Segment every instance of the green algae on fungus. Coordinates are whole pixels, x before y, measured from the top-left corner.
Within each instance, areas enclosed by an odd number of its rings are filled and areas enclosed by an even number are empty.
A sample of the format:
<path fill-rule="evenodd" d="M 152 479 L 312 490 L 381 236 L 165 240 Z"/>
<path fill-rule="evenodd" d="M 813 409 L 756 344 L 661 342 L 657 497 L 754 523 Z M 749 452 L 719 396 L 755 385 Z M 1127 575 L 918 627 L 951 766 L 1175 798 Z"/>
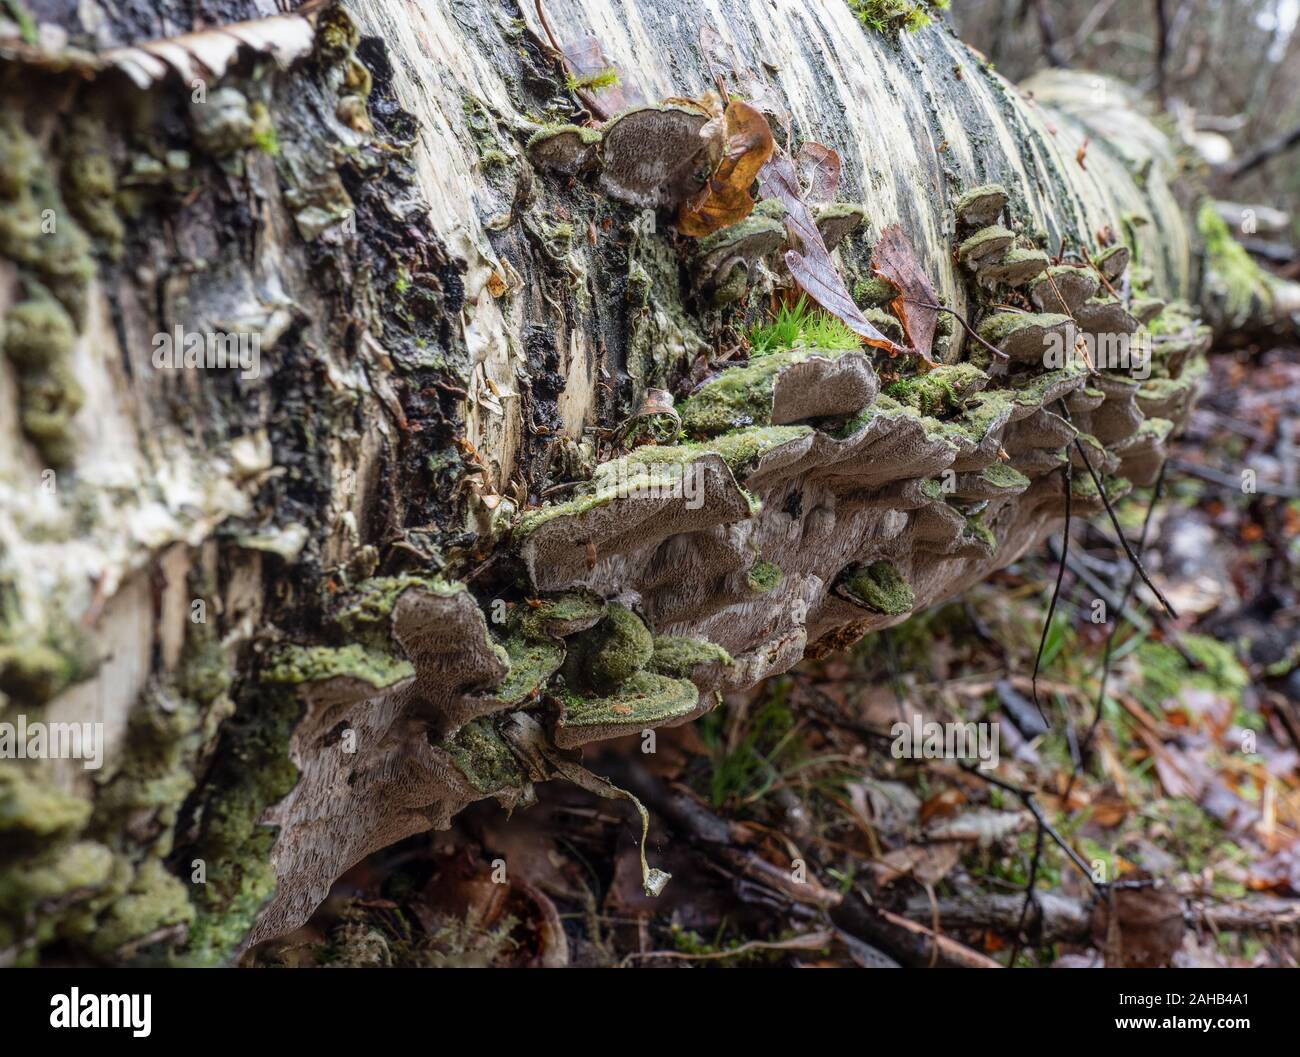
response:
<path fill-rule="evenodd" d="M 272 656 L 262 676 L 266 683 L 293 685 L 318 682 L 334 678 L 352 678 L 368 683 L 377 689 L 387 688 L 413 676 L 416 672 L 410 661 L 376 649 L 369 649 L 359 643 L 352 643 L 341 647 L 288 645 L 280 647 Z"/>
<path fill-rule="evenodd" d="M 967 518 L 964 528 L 964 533 L 988 548 L 990 552 L 996 552 L 998 544 L 996 536 L 990 528 L 985 524 L 979 515 Z"/>
<path fill-rule="evenodd" d="M 958 245 L 958 258 L 961 263 L 974 266 L 979 262 L 1002 253 L 1011 245 L 1015 237 L 1014 232 L 995 224 L 981 229 Z"/>
<path fill-rule="evenodd" d="M 782 446 L 810 435 L 814 432 L 810 426 L 756 426 L 733 431 L 711 439 L 697 447 L 700 452 L 715 452 L 725 461 L 734 474 L 742 474 L 757 457 Z"/>
<path fill-rule="evenodd" d="M 1015 404 L 1022 407 L 1042 407 L 1052 399 L 1080 386 L 1090 372 L 1086 363 L 1081 358 L 1064 366 L 1040 373 L 1026 374 L 1014 378 L 1011 383 L 1012 398 Z"/>
<path fill-rule="evenodd" d="M 333 619 L 350 639 L 380 650 L 391 648 L 391 621 L 392 611 L 403 594 L 409 589 L 416 589 L 443 596 L 449 596 L 461 590 L 459 586 L 439 579 L 403 573 L 396 576 L 373 577 L 362 581 L 346 595 L 333 613 Z"/>
<path fill-rule="evenodd" d="M 856 435 L 873 424 L 877 419 L 892 420 L 905 416 L 916 420 L 923 430 L 927 438 L 941 442 L 955 453 L 961 448 L 955 438 L 964 431 L 954 423 L 941 421 L 931 416 L 925 415 L 917 409 L 902 403 L 885 393 L 880 393 L 871 404 L 850 418 L 838 429 L 833 431 L 830 435 L 842 440 Z"/>
<path fill-rule="evenodd" d="M 754 358 L 748 366 L 730 368 L 705 384 L 682 404 L 680 411 L 683 429 L 687 434 L 709 436 L 752 425 L 769 425 L 776 380 L 782 370 L 817 355 L 833 358 L 845 350 L 841 349 L 814 349 L 798 347 Z"/>
<path fill-rule="evenodd" d="M 680 636 L 656 636 L 654 640 L 654 651 L 646 670 L 659 674 L 687 680 L 697 666 L 708 664 L 731 665 L 732 656 L 720 646 L 706 640 Z"/>
<path fill-rule="evenodd" d="M 1076 500 L 1088 502 L 1100 502 L 1101 498 L 1097 485 L 1086 470 L 1081 471 L 1076 468 L 1071 477 L 1071 493 Z M 1104 477 L 1103 484 L 1107 498 L 1113 504 L 1129 494 L 1133 487 L 1132 482 L 1125 477 Z"/>
<path fill-rule="evenodd" d="M 598 697 L 587 697 L 566 691 L 559 696 L 563 705 L 563 727 L 569 727 L 648 726 L 687 715 L 698 706 L 699 690 L 688 680 L 648 671 L 638 671 L 620 684 L 614 692 Z"/>
<path fill-rule="evenodd" d="M 608 694 L 635 673 L 645 668 L 654 653 L 654 640 L 652 634 L 639 617 L 625 606 L 615 603 L 609 605 L 605 618 L 593 628 L 570 643 L 570 650 L 564 669 L 565 682 L 571 686 L 589 686 L 603 694 Z"/>
<path fill-rule="evenodd" d="M 982 282 L 1000 282 L 1009 286 L 1021 286 L 1037 277 L 1049 266 L 1049 257 L 1041 250 L 1017 247 L 1011 249 L 997 261 L 986 264 L 980 262 L 979 275 Z"/>
<path fill-rule="evenodd" d="M 752 591 L 762 594 L 769 593 L 779 585 L 783 577 L 782 569 L 774 563 L 761 560 L 755 562 L 747 574 L 747 585 Z"/>
<path fill-rule="evenodd" d="M 881 308 L 866 308 L 863 313 L 866 319 L 879 331 L 896 344 L 903 345 L 906 341 L 906 336 L 902 325 L 898 318 L 891 313 Z"/>
<path fill-rule="evenodd" d="M 505 678 L 500 685 L 491 691 L 493 697 L 508 705 L 517 705 L 532 697 L 551 677 L 560 668 L 565 656 L 565 649 L 553 640 L 541 638 L 529 638 L 522 635 L 515 635 L 506 639 L 504 647 L 509 661 L 509 669 Z"/>
<path fill-rule="evenodd" d="M 852 568 L 841 581 L 843 589 L 856 601 L 867 608 L 886 615 L 900 615 L 910 612 L 915 604 L 915 597 L 911 587 L 893 562 L 884 559 Z"/>
<path fill-rule="evenodd" d="M 979 337 L 989 344 L 998 348 L 1016 363 L 1044 365 L 1049 354 L 1058 346 L 1069 348 L 1073 345 L 1067 338 L 1076 325 L 1068 315 L 1053 313 L 1029 313 L 1005 311 L 995 313 L 982 320 L 976 329 Z M 972 362 L 988 361 L 990 354 L 981 347 L 972 350 Z"/>
<path fill-rule="evenodd" d="M 480 717 L 466 724 L 453 736 L 440 744 L 473 787 L 481 793 L 492 793 L 508 788 L 518 788 L 524 785 L 527 778 L 506 742 L 488 719 Z"/>
<path fill-rule="evenodd" d="M 531 638 L 562 637 L 587 629 L 604 617 L 607 607 L 603 599 L 591 592 L 583 591 L 572 591 L 556 596 L 542 599 L 536 608 L 531 608 L 522 616 L 521 625 L 524 635 Z"/>
<path fill-rule="evenodd" d="M 1018 493 L 1028 488 L 1031 483 L 1030 479 L 1008 463 L 996 462 L 981 472 L 980 477 L 983 481 L 998 490 Z"/>
<path fill-rule="evenodd" d="M 1122 243 L 1117 243 L 1099 252 L 1094 259 L 1095 266 L 1112 282 L 1116 281 L 1127 268 L 1130 260 L 1130 252 L 1127 246 Z"/>
<path fill-rule="evenodd" d="M 102 122 L 88 116 L 72 118 L 62 136 L 63 163 L 61 176 L 64 198 L 87 231 L 98 238 L 105 253 L 112 260 L 120 256 L 125 235 L 125 228 L 116 208 L 117 184 L 115 166 L 109 150 Z"/>
<path fill-rule="evenodd" d="M 84 392 L 67 362 L 57 362 L 42 369 L 22 373 L 19 378 L 22 427 L 25 435 L 50 465 L 59 468 L 69 465 L 75 457 L 75 440 L 71 422 L 84 403 Z"/>
<path fill-rule="evenodd" d="M 983 184 L 970 189 L 963 193 L 954 205 L 954 212 L 959 223 L 971 227 L 981 228 L 995 223 L 1009 199 L 1006 189 L 1001 184 Z"/>
<path fill-rule="evenodd" d="M 36 152 L 36 146 L 15 118 L 5 115 L 0 121 L 0 187 L 18 187 L 12 195 L 0 194 L 0 254 L 31 270 L 68 311 L 74 322 L 80 324 L 86 310 L 86 292 L 95 271 L 89 240 L 66 207 L 53 181 L 53 174 Z M 58 225 L 50 226 L 48 219 L 58 217 Z"/>
<path fill-rule="evenodd" d="M 706 300 L 711 307 L 719 307 L 739 298 L 747 288 L 751 270 L 756 261 L 785 245 L 787 238 L 785 225 L 778 219 L 756 212 L 743 220 L 723 228 L 700 239 L 691 258 L 691 270 L 696 287 L 706 295 Z"/>
<path fill-rule="evenodd" d="M 886 393 L 892 398 L 927 415 L 936 415 L 959 408 L 966 398 L 976 392 L 988 382 L 988 374 L 969 363 L 937 367 L 923 374 L 899 380 L 886 388 Z"/>
<path fill-rule="evenodd" d="M 898 295 L 898 289 L 895 285 L 884 278 L 874 276 L 869 278 L 858 280 L 853 286 L 853 299 L 862 308 L 877 308 L 885 306 Z"/>
<path fill-rule="evenodd" d="M 686 445 L 659 446 L 647 445 L 637 448 L 626 457 L 601 463 L 591 481 L 583 483 L 572 498 L 564 502 L 526 512 L 512 529 L 512 539 L 520 544 L 542 526 L 556 519 L 574 517 L 622 499 L 682 494 L 682 480 L 679 467 L 709 453 L 706 448 Z"/>
<path fill-rule="evenodd" d="M 818 207 L 815 211 L 815 222 L 818 230 L 828 251 L 832 251 L 849 235 L 855 232 L 868 221 L 868 210 L 859 203 L 833 202 Z"/>

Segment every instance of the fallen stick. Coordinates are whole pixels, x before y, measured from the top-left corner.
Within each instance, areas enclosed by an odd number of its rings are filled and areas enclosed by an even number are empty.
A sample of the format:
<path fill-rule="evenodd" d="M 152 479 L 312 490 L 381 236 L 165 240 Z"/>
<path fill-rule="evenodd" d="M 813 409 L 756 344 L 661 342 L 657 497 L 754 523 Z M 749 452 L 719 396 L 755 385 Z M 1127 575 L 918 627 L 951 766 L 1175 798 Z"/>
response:
<path fill-rule="evenodd" d="M 1190 926 L 1202 926 L 1226 932 L 1266 931 L 1300 928 L 1300 901 L 1275 897 L 1260 897 L 1231 903 L 1207 904 L 1193 900 L 1184 900 L 1184 919 Z M 969 892 L 958 897 L 939 900 L 937 907 L 941 927 L 953 929 L 993 929 L 1012 933 L 1017 927 L 1023 902 L 1022 894 Z M 1026 927 L 1044 942 L 1088 940 L 1090 936 L 1090 905 L 1079 899 L 1050 892 L 1037 893 Z M 929 919 L 933 909 L 927 896 L 919 895 L 910 898 L 905 907 L 906 915 Z"/>

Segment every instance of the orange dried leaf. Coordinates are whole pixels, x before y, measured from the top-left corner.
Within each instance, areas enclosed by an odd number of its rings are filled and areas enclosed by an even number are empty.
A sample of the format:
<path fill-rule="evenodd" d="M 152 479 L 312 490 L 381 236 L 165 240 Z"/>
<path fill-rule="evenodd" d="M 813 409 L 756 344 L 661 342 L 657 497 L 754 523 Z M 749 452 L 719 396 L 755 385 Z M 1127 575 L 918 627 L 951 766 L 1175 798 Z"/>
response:
<path fill-rule="evenodd" d="M 769 125 L 761 113 L 744 101 L 732 100 L 720 118 L 714 118 L 704 129 L 709 129 L 716 124 L 713 134 L 721 137 L 720 160 L 705 187 L 680 207 L 677 225 L 682 233 L 692 237 L 701 237 L 745 219 L 753 209 L 754 203 L 749 190 L 760 170 L 772 155 L 774 143 Z"/>

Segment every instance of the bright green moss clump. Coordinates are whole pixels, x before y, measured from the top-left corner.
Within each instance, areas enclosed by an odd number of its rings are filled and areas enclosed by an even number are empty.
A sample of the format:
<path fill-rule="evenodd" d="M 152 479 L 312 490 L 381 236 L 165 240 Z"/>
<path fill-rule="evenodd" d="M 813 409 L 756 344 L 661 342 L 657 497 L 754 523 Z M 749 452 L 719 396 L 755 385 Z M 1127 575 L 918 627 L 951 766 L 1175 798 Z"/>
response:
<path fill-rule="evenodd" d="M 747 575 L 747 583 L 751 590 L 761 594 L 767 594 L 780 584 L 783 574 L 779 566 L 773 563 L 761 560 L 754 563 Z"/>
<path fill-rule="evenodd" d="M 603 694 L 608 694 L 633 675 L 646 667 L 654 654 L 654 640 L 650 631 L 636 614 L 620 604 L 610 604 L 605 618 L 589 632 L 572 641 L 564 670 L 566 683 L 572 687 L 589 687 Z"/>
<path fill-rule="evenodd" d="M 1198 662 L 1199 667 L 1190 666 L 1178 650 L 1166 643 L 1149 640 L 1143 642 L 1137 649 L 1137 658 L 1142 680 L 1140 697 L 1149 708 L 1162 713 L 1164 704 L 1177 698 L 1184 688 L 1211 690 L 1229 697 L 1235 705 L 1239 703 L 1242 690 L 1249 685 L 1249 677 L 1230 645 L 1202 635 L 1182 634 L 1179 641 L 1188 654 Z"/>
<path fill-rule="evenodd" d="M 616 69 L 609 67 L 580 77 L 569 74 L 566 78 L 566 87 L 571 91 L 589 90 L 594 91 L 619 85 L 619 76 Z"/>
<path fill-rule="evenodd" d="M 950 366 L 941 366 L 922 374 L 895 382 L 885 390 L 890 397 L 927 415 L 937 415 L 957 409 L 966 397 L 987 383 L 989 377 L 981 370 L 969 363 Z"/>
<path fill-rule="evenodd" d="M 914 32 L 931 22 L 931 12 L 947 10 L 951 0 L 860 0 L 847 0 L 850 9 L 866 29 L 882 33 Z"/>
<path fill-rule="evenodd" d="M 867 608 L 883 614 L 898 615 L 910 612 L 915 604 L 915 597 L 911 587 L 894 564 L 887 560 L 878 560 L 868 565 L 855 567 L 843 580 L 843 587 L 851 597 Z"/>
<path fill-rule="evenodd" d="M 806 298 L 802 297 L 793 305 L 782 305 L 769 321 L 751 329 L 748 336 L 751 347 L 751 357 L 764 356 L 774 352 L 797 347 L 820 349 L 845 350 L 858 348 L 861 342 L 858 336 L 838 318 L 824 311 L 811 307 Z"/>

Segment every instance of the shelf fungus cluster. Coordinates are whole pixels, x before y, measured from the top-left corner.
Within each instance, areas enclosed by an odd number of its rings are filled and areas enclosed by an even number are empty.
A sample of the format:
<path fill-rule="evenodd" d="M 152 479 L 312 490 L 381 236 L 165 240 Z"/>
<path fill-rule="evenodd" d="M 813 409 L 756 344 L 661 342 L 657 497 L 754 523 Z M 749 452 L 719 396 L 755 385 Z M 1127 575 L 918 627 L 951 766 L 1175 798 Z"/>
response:
<path fill-rule="evenodd" d="M 1101 252 L 1090 262 L 1051 264 L 1045 251 L 997 223 L 1008 209 L 1006 191 L 989 185 L 962 197 L 955 208 L 957 256 L 970 275 L 979 337 L 954 354 L 951 327 L 936 346 L 952 361 L 902 376 L 834 324 L 792 330 L 787 344 L 754 345 L 747 362 L 719 367 L 678 403 L 653 390 L 647 413 L 662 429 L 619 434 L 626 449 L 565 489 L 565 497 L 522 513 L 500 546 L 522 571 L 523 595 L 490 619 L 466 585 L 408 577 L 367 580 L 335 613 L 340 647 L 292 650 L 270 677 L 296 683 L 307 710 L 292 739 L 301 779 L 268 817 L 281 828 L 275 854 L 280 883 L 252 938 L 275 935 L 303 919 L 342 870 L 368 852 L 418 830 L 444 824 L 470 801 L 492 797 L 511 808 L 530 799 L 533 781 L 585 773 L 571 753 L 585 745 L 691 721 L 715 706 L 721 691 L 746 687 L 813 654 L 848 645 L 976 582 L 1039 540 L 1064 512 L 1063 466 L 1078 439 L 1111 498 L 1154 479 L 1168 437 L 1191 407 L 1210 334 L 1185 307 L 1146 299 L 1124 251 Z M 532 141 L 530 152 L 562 174 L 600 169 L 599 186 L 629 201 L 672 208 L 693 186 L 680 165 L 633 165 L 617 156 L 620 123 L 648 121 L 665 137 L 664 120 L 699 124 L 679 109 L 645 108 L 621 119 L 599 141 L 577 129 L 558 129 Z M 727 271 L 778 273 L 776 255 L 789 239 L 776 204 L 759 200 L 750 217 L 701 240 L 687 260 L 725 263 Z M 1109 337 L 1140 334 L 1150 355 L 1139 363 L 1100 364 Z M 892 290 L 878 281 L 860 284 L 864 308 L 903 331 L 887 310 Z M 1075 510 L 1100 511 L 1102 498 L 1088 473 L 1073 475 Z M 361 747 L 353 756 L 318 749 L 347 730 Z M 648 890 L 665 880 L 647 867 Z"/>

